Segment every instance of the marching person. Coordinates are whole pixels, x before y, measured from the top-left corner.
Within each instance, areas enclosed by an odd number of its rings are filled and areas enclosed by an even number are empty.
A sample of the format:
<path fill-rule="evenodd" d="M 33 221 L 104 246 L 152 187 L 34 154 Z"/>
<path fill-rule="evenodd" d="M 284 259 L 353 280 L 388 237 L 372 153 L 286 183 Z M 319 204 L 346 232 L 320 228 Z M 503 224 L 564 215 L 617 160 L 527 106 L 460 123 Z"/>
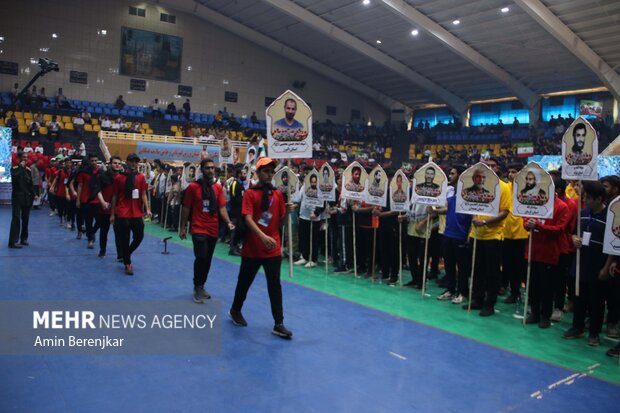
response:
<path fill-rule="evenodd" d="M 99 243 L 100 249 L 98 257 L 102 258 L 106 256 L 108 234 L 110 227 L 111 203 L 115 188 L 114 183 L 116 177 L 122 171 L 122 162 L 120 156 L 111 156 L 108 170 L 99 175 L 100 183 L 100 190 L 97 195 L 100 203 L 98 223 L 100 228 Z M 114 226 L 115 232 L 115 240 L 117 255 L 117 261 L 122 261 L 119 236 L 116 232 L 116 226 Z"/>
<path fill-rule="evenodd" d="M 115 227 L 115 233 L 118 234 L 126 275 L 134 275 L 131 259 L 131 254 L 138 248 L 144 237 L 143 207 L 146 209 L 146 216 L 150 218 L 152 216 L 146 192 L 148 187 L 144 175 L 137 172 L 137 167 L 140 160 L 137 154 L 132 153 L 127 156 L 126 163 L 127 169 L 124 173 L 119 173 L 115 178 L 114 184 L 115 188 L 112 198 L 110 221 Z M 133 239 L 130 245 L 130 238 L 133 232 Z"/>
<path fill-rule="evenodd" d="M 191 182 L 185 191 L 181 216 L 181 226 L 179 234 L 181 239 L 186 239 L 187 233 L 187 222 L 191 213 L 191 228 L 192 240 L 195 258 L 194 263 L 194 286 L 193 301 L 199 304 L 204 303 L 204 299 L 210 299 L 211 297 L 204 288 L 209 272 L 215 247 L 217 242 L 220 216 L 232 232 L 235 228 L 227 213 L 224 192 L 221 184 L 214 179 L 215 171 L 215 165 L 212 159 L 203 159 L 199 165 L 203 176 L 196 181 Z"/>
<path fill-rule="evenodd" d="M 34 194 L 32 186 L 32 178 L 31 171 L 26 166 L 27 158 L 27 153 L 21 153 L 19 156 L 19 164 L 12 167 L 11 171 L 12 185 L 12 216 L 8 246 L 10 248 L 19 249 L 23 246 L 28 246 L 28 227 L 30 210 Z"/>
<path fill-rule="evenodd" d="M 271 183 L 276 166 L 276 162 L 269 158 L 263 157 L 257 161 L 256 165 L 259 182 L 246 191 L 243 199 L 242 212 L 247 228 L 241 252 L 242 256 L 234 300 L 229 313 L 233 323 L 238 326 L 248 326 L 242 314 L 241 310 L 249 289 L 258 271 L 262 266 L 265 272 L 270 300 L 272 313 L 275 323 L 272 334 L 285 338 L 291 338 L 293 333 L 284 326 L 283 321 L 282 291 L 280 281 L 280 269 L 282 257 L 280 230 L 280 226 L 294 207 L 291 203 L 285 204 L 281 191 L 275 190 Z"/>

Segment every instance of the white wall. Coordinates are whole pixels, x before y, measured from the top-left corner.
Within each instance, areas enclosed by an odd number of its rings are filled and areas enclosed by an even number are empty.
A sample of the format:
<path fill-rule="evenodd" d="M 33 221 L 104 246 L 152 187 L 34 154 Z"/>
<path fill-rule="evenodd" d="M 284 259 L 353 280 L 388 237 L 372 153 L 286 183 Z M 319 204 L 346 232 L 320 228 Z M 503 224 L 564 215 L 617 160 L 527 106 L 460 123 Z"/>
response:
<path fill-rule="evenodd" d="M 6 91 L 17 81 L 23 87 L 37 71 L 38 66 L 30 63 L 30 58 L 48 57 L 60 63 L 61 72 L 48 74 L 37 82 L 37 87 L 45 87 L 48 96 L 52 96 L 58 87 L 63 87 L 66 97 L 75 99 L 112 102 L 121 94 L 129 105 L 148 104 L 156 97 L 164 101 L 174 100 L 179 108 L 186 98 L 175 98 L 177 83 L 148 80 L 146 92 L 129 91 L 129 77 L 118 75 L 121 26 L 141 29 L 183 37 L 183 51 L 181 84 L 193 86 L 192 111 L 213 113 L 225 106 L 238 116 L 249 115 L 255 110 L 260 118 L 264 118 L 264 100 L 265 96 L 276 97 L 287 89 L 291 89 L 313 105 L 314 120 L 327 120 L 326 105 L 337 106 L 337 116 L 329 116 L 333 122 L 347 122 L 352 109 L 360 110 L 364 118 L 371 118 L 375 123 L 384 122 L 389 111 L 370 99 L 297 64 L 205 22 L 194 16 L 145 2 L 135 3 L 119 0 L 59 0 L 49 1 L 19 0 L 5 3 L 0 17 L 0 35 L 5 39 L 1 46 L 0 60 L 19 62 L 19 76 L 0 74 L 0 89 Z M 88 72 L 88 86 L 69 83 L 69 70 Z M 146 18 L 128 15 L 128 5 L 146 8 Z M 224 90 L 238 92 L 238 103 L 224 102 Z M 176 24 L 160 22 L 160 11 L 176 15 Z M 306 80 L 306 87 L 302 90 L 292 89 L 292 83 L 295 79 Z M 105 37 L 96 33 L 103 28 L 108 32 Z M 47 53 L 39 51 L 40 48 L 50 48 Z M 58 39 L 52 39 L 52 33 L 58 33 Z"/>

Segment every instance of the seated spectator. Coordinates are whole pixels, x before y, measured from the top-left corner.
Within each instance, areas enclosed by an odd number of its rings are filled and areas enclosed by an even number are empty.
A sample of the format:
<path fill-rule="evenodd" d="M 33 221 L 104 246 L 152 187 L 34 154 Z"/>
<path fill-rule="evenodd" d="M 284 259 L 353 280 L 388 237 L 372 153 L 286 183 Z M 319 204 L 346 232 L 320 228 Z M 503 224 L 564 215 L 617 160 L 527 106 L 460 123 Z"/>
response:
<path fill-rule="evenodd" d="M 74 118 L 73 119 L 74 131 L 77 136 L 82 137 L 84 134 L 84 125 L 85 123 L 83 118 L 79 116 Z"/>
<path fill-rule="evenodd" d="M 100 119 L 101 129 L 106 131 L 111 130 L 112 130 L 112 123 L 108 117 L 106 116 L 105 115 L 101 121 Z"/>
<path fill-rule="evenodd" d="M 71 148 L 67 151 L 67 155 L 70 157 L 73 157 L 78 152 L 77 149 L 77 145 L 75 144 L 73 144 Z"/>
<path fill-rule="evenodd" d="M 43 154 L 44 150 L 42 145 L 38 145 L 34 150 L 35 153 L 38 153 Z"/>
<path fill-rule="evenodd" d="M 30 142 L 27 142 L 26 145 L 23 150 L 24 153 L 29 153 L 33 152 L 33 149 Z"/>
<path fill-rule="evenodd" d="M 40 124 L 38 125 L 44 125 L 44 118 L 41 112 L 39 112 L 35 115 L 34 120 Z"/>
<path fill-rule="evenodd" d="M 20 90 L 19 85 L 18 83 L 14 83 L 14 85 L 12 89 L 11 90 L 10 95 L 13 99 L 19 94 Z"/>
<path fill-rule="evenodd" d="M 175 115 L 177 114 L 177 110 L 175 105 L 174 102 L 170 102 L 167 107 L 166 109 L 166 113 L 171 115 Z"/>
<path fill-rule="evenodd" d="M 57 120 L 57 116 L 53 115 L 51 120 L 49 121 L 47 125 L 48 131 L 48 137 L 50 140 L 54 139 L 58 140 L 61 136 L 61 126 L 60 124 Z"/>
<path fill-rule="evenodd" d="M 232 113 L 229 119 L 229 126 L 232 130 L 237 131 L 239 130 L 240 126 L 240 125 L 237 121 L 236 117 L 235 117 L 234 113 Z"/>
<path fill-rule="evenodd" d="M 137 134 L 141 133 L 141 126 L 139 122 L 135 122 L 132 124 L 131 131 L 133 133 L 137 133 Z"/>
<path fill-rule="evenodd" d="M 29 135 L 32 137 L 39 137 L 40 135 L 40 125 L 37 121 L 33 119 L 34 120 L 30 123 L 29 130 Z"/>
<path fill-rule="evenodd" d="M 115 108 L 119 109 L 119 110 L 124 108 L 126 105 L 126 104 L 123 99 L 123 95 L 119 95 L 114 104 Z"/>
<path fill-rule="evenodd" d="M 254 123 L 258 123 L 258 119 L 255 112 L 252 112 L 251 118 L 251 122 Z"/>
<path fill-rule="evenodd" d="M 225 106 L 222 112 L 221 111 L 223 121 L 224 120 L 228 120 L 230 116 L 228 112 L 227 113 L 227 109 Z"/>
<path fill-rule="evenodd" d="M 89 113 L 85 107 L 82 111 L 81 116 L 81 117 L 87 125 L 88 124 L 92 124 L 92 115 Z"/>
<path fill-rule="evenodd" d="M 18 129 L 19 125 L 17 120 L 14 113 L 6 123 L 6 127 L 11 128 L 12 132 L 12 139 L 14 139 L 18 137 Z"/>
<path fill-rule="evenodd" d="M 37 100 L 38 98 L 38 103 L 41 107 L 43 103 L 50 103 L 50 102 L 46 95 L 45 88 L 41 88 L 38 95 Z"/>
<path fill-rule="evenodd" d="M 63 92 L 63 88 L 59 88 L 56 97 L 56 104 L 58 108 L 63 108 L 70 109 L 71 107 L 66 97 Z"/>
<path fill-rule="evenodd" d="M 86 155 L 86 149 L 85 144 L 83 140 L 80 140 L 78 151 L 80 156 L 83 157 L 87 156 Z"/>
<path fill-rule="evenodd" d="M 221 111 L 218 111 L 215 117 L 213 124 L 213 126 L 218 127 L 222 127 L 223 123 L 223 116 Z"/>
<path fill-rule="evenodd" d="M 121 117 L 117 120 L 119 126 L 119 130 L 122 132 L 129 132 L 130 130 L 129 126 L 125 120 Z"/>

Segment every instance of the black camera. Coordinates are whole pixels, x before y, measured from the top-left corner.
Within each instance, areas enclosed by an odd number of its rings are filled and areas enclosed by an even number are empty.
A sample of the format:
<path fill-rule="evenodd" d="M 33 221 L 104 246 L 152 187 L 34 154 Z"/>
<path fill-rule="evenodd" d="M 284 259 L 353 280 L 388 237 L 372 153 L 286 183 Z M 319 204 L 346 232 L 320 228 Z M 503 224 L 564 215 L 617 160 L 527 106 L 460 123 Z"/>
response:
<path fill-rule="evenodd" d="M 40 58 L 38 63 L 42 71 L 46 73 L 53 71 L 59 72 L 59 68 L 58 63 L 55 62 L 50 59 L 46 58 Z"/>

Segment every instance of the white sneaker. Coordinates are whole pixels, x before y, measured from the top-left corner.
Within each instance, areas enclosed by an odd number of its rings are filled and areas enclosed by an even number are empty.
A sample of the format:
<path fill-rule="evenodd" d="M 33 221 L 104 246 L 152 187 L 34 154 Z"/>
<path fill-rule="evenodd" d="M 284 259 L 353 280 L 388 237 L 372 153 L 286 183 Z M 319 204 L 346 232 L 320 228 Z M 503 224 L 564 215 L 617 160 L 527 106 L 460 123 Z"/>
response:
<path fill-rule="evenodd" d="M 445 291 L 437 297 L 437 300 L 443 301 L 450 300 L 452 297 L 452 293 L 448 290 Z"/>
<path fill-rule="evenodd" d="M 558 309 L 554 309 L 552 314 L 550 318 L 550 321 L 558 322 L 562 320 L 564 314 L 562 310 Z"/>
<path fill-rule="evenodd" d="M 455 296 L 454 296 L 451 301 L 454 304 L 461 304 L 464 300 L 464 299 L 463 295 L 459 294 Z"/>
<path fill-rule="evenodd" d="M 297 261 L 293 263 L 296 265 L 303 265 L 307 263 L 307 261 L 302 257 Z"/>
<path fill-rule="evenodd" d="M 71 223 L 68 222 L 66 225 L 67 230 L 68 229 L 71 229 Z"/>
<path fill-rule="evenodd" d="M 318 265 L 314 262 L 310 261 L 308 262 L 303 266 L 306 268 L 312 268 L 317 266 Z"/>
<path fill-rule="evenodd" d="M 54 210 L 51 210 L 49 216 L 51 217 L 55 215 L 56 214 Z"/>

